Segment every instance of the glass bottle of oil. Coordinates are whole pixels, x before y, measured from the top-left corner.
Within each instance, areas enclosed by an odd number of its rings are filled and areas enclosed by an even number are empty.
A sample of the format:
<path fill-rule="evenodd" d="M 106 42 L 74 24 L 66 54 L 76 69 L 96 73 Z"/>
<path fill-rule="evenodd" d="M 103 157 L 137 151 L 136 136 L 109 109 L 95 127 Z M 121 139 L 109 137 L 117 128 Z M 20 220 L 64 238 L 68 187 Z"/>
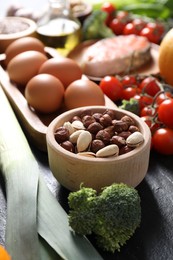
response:
<path fill-rule="evenodd" d="M 49 0 L 49 9 L 47 13 L 44 17 L 38 24 L 37 32 L 39 39 L 46 45 L 44 46 L 52 47 L 57 49 L 59 53 L 65 56 L 80 42 L 81 38 L 81 25 L 79 21 L 75 18 L 72 15 L 70 11 L 70 6 L 69 1 L 65 0 Z"/>

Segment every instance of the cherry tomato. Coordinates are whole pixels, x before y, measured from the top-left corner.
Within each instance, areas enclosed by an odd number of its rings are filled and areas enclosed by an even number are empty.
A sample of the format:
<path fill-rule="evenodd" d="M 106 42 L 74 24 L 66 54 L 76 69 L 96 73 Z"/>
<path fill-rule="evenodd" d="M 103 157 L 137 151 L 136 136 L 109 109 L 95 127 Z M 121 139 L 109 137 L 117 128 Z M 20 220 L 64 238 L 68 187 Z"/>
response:
<path fill-rule="evenodd" d="M 129 99 L 133 97 L 136 95 L 136 88 L 132 87 L 126 87 L 128 88 L 124 88 L 123 91 L 122 95 L 123 99 L 127 100 L 131 100 Z"/>
<path fill-rule="evenodd" d="M 125 35 L 134 34 L 138 34 L 138 32 L 135 25 L 131 22 L 132 23 L 127 23 L 124 28 L 123 33 Z"/>
<path fill-rule="evenodd" d="M 117 19 L 124 21 L 122 22 L 126 23 L 131 20 L 130 17 L 129 12 L 127 11 L 121 10 L 116 13 L 116 18 L 119 18 Z"/>
<path fill-rule="evenodd" d="M 111 100 L 116 101 L 122 99 L 123 87 L 123 86 L 121 82 L 119 79 L 113 76 L 106 76 L 100 81 L 99 85 L 102 90 L 106 96 L 107 95 Z"/>
<path fill-rule="evenodd" d="M 139 35 L 142 36 L 147 37 L 147 38 L 150 42 L 158 44 L 161 38 L 161 35 L 159 31 L 155 28 L 151 28 L 146 26 L 147 27 L 144 27 L 141 31 Z"/>
<path fill-rule="evenodd" d="M 140 97 L 139 104 L 141 109 L 145 107 L 146 106 L 151 105 L 153 101 L 153 98 L 151 96 L 141 95 Z"/>
<path fill-rule="evenodd" d="M 158 106 L 165 100 L 172 97 L 172 94 L 169 92 L 165 91 L 165 92 L 158 95 L 155 102 Z"/>
<path fill-rule="evenodd" d="M 109 26 L 116 35 L 121 35 L 123 32 L 124 28 L 126 24 L 127 23 L 125 23 L 121 20 L 117 18 L 115 18 L 110 22 Z"/>
<path fill-rule="evenodd" d="M 158 108 L 158 117 L 160 121 L 168 127 L 173 128 L 173 99 L 171 98 L 169 99 L 167 99 L 162 102 Z"/>
<path fill-rule="evenodd" d="M 144 78 L 140 84 L 139 87 L 140 89 L 149 95 L 154 97 L 160 90 L 159 81 L 158 83 L 157 79 L 151 76 L 147 76 L 149 77 Z"/>
<path fill-rule="evenodd" d="M 149 28 L 154 28 L 152 29 L 157 30 L 160 35 L 161 37 L 162 35 L 163 34 L 165 30 L 164 25 L 160 22 L 154 22 L 156 23 L 152 22 L 149 22 L 145 25 Z"/>
<path fill-rule="evenodd" d="M 124 76 L 121 82 L 122 82 L 123 86 L 129 86 L 129 87 L 133 85 L 138 85 L 138 83 L 135 76 L 131 75 L 128 75 Z"/>
<path fill-rule="evenodd" d="M 115 5 L 111 4 L 113 3 L 108 2 L 104 2 L 101 7 L 101 10 L 107 13 L 107 17 L 105 22 L 108 26 L 109 24 L 114 17 L 115 17 L 115 13 L 116 9 Z"/>
<path fill-rule="evenodd" d="M 153 107 L 149 106 L 144 106 L 146 107 L 143 107 L 140 113 L 141 118 L 143 116 L 153 116 L 155 113 L 155 109 Z"/>
<path fill-rule="evenodd" d="M 146 26 L 146 22 L 139 18 L 135 18 L 132 22 L 136 29 L 138 36 L 139 34 L 144 27 Z"/>
<path fill-rule="evenodd" d="M 162 154 L 169 155 L 173 154 L 173 129 L 167 128 L 158 128 L 154 133 L 152 137 L 152 144 L 154 149 L 158 152 Z"/>

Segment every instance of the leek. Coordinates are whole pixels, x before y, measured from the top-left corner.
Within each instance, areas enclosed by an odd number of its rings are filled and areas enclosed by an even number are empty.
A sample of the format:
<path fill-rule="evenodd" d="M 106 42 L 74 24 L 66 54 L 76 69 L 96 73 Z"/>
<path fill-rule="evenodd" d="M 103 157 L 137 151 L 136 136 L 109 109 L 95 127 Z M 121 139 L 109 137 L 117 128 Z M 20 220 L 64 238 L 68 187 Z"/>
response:
<path fill-rule="evenodd" d="M 102 258 L 86 237 L 75 235 L 70 229 L 68 225 L 68 216 L 48 188 L 41 174 L 36 160 L 33 155 L 23 132 L 4 93 L 0 86 L 0 116 L 1 120 L 0 131 L 0 169 L 3 174 L 6 183 L 7 203 L 6 241 L 6 247 L 13 260 L 56 260 L 61 259 L 70 260 L 79 259 L 83 260 L 91 259 L 100 260 Z"/>

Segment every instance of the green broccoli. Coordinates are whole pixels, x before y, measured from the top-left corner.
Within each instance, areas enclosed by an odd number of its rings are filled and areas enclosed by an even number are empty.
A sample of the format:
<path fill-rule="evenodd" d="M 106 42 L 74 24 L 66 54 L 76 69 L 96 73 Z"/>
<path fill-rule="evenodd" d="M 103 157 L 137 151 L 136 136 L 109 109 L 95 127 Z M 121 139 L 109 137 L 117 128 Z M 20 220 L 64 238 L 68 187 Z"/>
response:
<path fill-rule="evenodd" d="M 128 186 L 125 184 L 122 183 L 118 184 L 113 184 L 103 189 L 100 194 L 97 195 L 97 192 L 91 188 L 81 187 L 80 190 L 70 193 L 68 197 L 69 209 L 70 207 L 68 218 L 69 216 L 69 224 L 73 230 L 77 233 L 81 235 L 86 235 L 95 234 L 96 240 L 99 247 L 106 251 L 113 252 L 114 254 L 115 250 L 120 251 L 121 246 L 123 246 L 126 242 L 135 232 L 136 228 L 140 226 L 141 218 L 141 212 L 140 197 L 136 189 Z"/>
<path fill-rule="evenodd" d="M 139 101 L 133 98 L 130 98 L 130 100 L 122 100 L 122 104 L 118 107 L 121 109 L 123 109 L 131 112 L 139 116 L 140 112 L 140 108 Z"/>
<path fill-rule="evenodd" d="M 107 14 L 106 13 L 106 12 L 100 10 L 96 10 L 92 12 L 92 14 L 87 17 L 84 22 L 82 30 L 82 34 L 83 40 L 96 39 L 100 39 L 108 37 L 112 37 L 115 36 L 115 35 L 110 28 L 106 26 L 105 22 Z"/>

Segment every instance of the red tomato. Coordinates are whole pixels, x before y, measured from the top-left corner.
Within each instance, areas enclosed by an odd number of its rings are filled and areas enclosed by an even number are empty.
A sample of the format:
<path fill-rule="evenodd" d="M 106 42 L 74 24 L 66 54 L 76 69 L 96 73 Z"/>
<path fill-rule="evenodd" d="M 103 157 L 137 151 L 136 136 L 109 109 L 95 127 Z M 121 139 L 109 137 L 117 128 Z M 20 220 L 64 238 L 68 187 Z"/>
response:
<path fill-rule="evenodd" d="M 141 31 L 139 35 L 142 36 L 143 36 L 147 37 L 150 42 L 158 44 L 161 38 L 161 34 L 159 32 L 156 28 L 152 28 L 145 26 L 147 27 L 144 27 Z"/>
<path fill-rule="evenodd" d="M 110 23 L 109 26 L 116 35 L 121 35 L 123 32 L 124 28 L 126 24 L 127 23 L 125 23 L 119 19 L 118 18 L 114 18 Z"/>
<path fill-rule="evenodd" d="M 146 106 L 151 105 L 153 101 L 153 98 L 149 96 L 143 95 L 142 94 L 139 101 L 140 107 L 141 109 Z"/>
<path fill-rule="evenodd" d="M 172 97 L 172 94 L 169 92 L 163 92 L 165 93 L 161 93 L 161 94 L 157 96 L 156 100 L 156 104 L 159 105 L 165 100 Z"/>
<path fill-rule="evenodd" d="M 173 100 L 172 98 L 164 100 L 159 106 L 158 109 L 158 117 L 160 121 L 168 127 L 173 128 Z"/>
<path fill-rule="evenodd" d="M 140 115 L 141 117 L 144 116 L 153 116 L 155 113 L 155 109 L 153 107 L 149 106 L 146 106 L 142 108 Z"/>
<path fill-rule="evenodd" d="M 116 19 L 117 17 L 120 21 L 121 19 L 124 23 L 128 23 L 126 22 L 130 21 L 130 16 L 128 11 L 120 10 L 122 11 L 118 11 L 116 14 Z"/>
<path fill-rule="evenodd" d="M 140 89 L 149 95 L 154 97 L 161 89 L 160 88 L 159 83 L 156 78 L 152 77 L 153 76 L 149 76 L 145 78 L 144 78 L 140 84 L 139 87 Z"/>
<path fill-rule="evenodd" d="M 169 155 L 173 154 L 173 129 L 167 128 L 158 128 L 154 133 L 152 139 L 152 144 L 154 149 L 158 152 L 162 154 Z"/>
<path fill-rule="evenodd" d="M 152 29 L 157 30 L 160 35 L 161 37 L 163 33 L 164 33 L 165 29 L 164 25 L 160 22 L 155 22 L 157 23 L 152 22 L 148 22 L 146 26 L 149 28 L 154 28 Z"/>
<path fill-rule="evenodd" d="M 101 11 L 102 10 L 108 13 L 109 14 L 111 14 L 115 12 L 116 10 L 115 4 L 114 6 L 112 3 L 108 2 L 104 2 L 101 7 Z"/>
<path fill-rule="evenodd" d="M 100 81 L 99 85 L 102 90 L 111 100 L 116 101 L 122 99 L 123 87 L 122 82 L 121 84 L 120 80 L 113 76 L 106 76 Z"/>
<path fill-rule="evenodd" d="M 131 100 L 129 99 L 133 97 L 136 95 L 136 88 L 132 87 L 126 87 L 128 88 L 124 88 L 123 91 L 122 95 L 123 99 L 127 100 Z"/>
<path fill-rule="evenodd" d="M 115 5 L 111 4 L 113 3 L 108 2 L 104 2 L 101 7 L 101 10 L 107 13 L 107 17 L 105 22 L 108 26 L 109 24 L 114 17 L 115 17 L 115 13 L 116 9 Z"/>
<path fill-rule="evenodd" d="M 138 85 L 138 83 L 135 76 L 131 75 L 128 75 L 124 76 L 121 82 L 122 82 L 123 86 L 129 86 L 129 87 L 133 85 Z"/>
<path fill-rule="evenodd" d="M 135 27 L 137 31 L 137 33 L 138 35 L 145 26 L 146 26 L 146 22 L 139 18 L 135 18 L 132 22 Z"/>
<path fill-rule="evenodd" d="M 131 22 L 132 23 L 127 23 L 124 28 L 123 33 L 125 35 L 134 34 L 138 34 L 138 32 L 134 24 Z"/>

